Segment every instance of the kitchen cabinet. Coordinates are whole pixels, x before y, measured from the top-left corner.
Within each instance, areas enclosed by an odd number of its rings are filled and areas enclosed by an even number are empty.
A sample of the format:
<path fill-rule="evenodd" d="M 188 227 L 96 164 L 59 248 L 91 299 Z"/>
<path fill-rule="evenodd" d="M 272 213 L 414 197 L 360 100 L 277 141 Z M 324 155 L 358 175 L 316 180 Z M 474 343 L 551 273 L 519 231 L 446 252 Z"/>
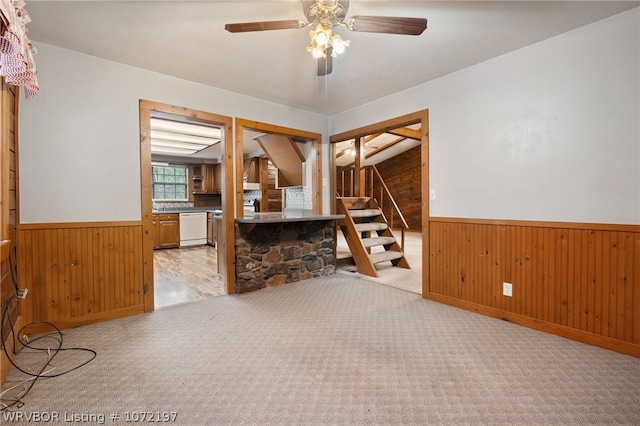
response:
<path fill-rule="evenodd" d="M 194 184 L 193 189 L 194 194 L 214 194 L 221 193 L 221 164 L 203 164 L 194 166 L 194 175 L 192 179 Z"/>
<path fill-rule="evenodd" d="M 178 248 L 180 244 L 180 237 L 179 216 L 176 212 L 175 214 L 153 214 L 154 242 L 154 249 L 171 248 Z"/>
<path fill-rule="evenodd" d="M 195 194 L 204 192 L 203 171 L 203 165 L 194 165 L 192 169 L 193 193 Z"/>
<path fill-rule="evenodd" d="M 222 176 L 221 171 L 222 169 L 221 164 L 214 164 L 212 165 L 213 171 L 213 192 L 216 193 L 221 193 L 222 191 Z"/>

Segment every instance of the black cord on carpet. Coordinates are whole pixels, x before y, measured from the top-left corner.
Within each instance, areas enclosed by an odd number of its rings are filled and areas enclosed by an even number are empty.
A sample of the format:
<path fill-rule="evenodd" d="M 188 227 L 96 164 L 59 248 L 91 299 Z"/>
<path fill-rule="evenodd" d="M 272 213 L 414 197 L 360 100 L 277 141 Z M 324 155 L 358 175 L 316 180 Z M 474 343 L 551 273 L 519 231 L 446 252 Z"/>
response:
<path fill-rule="evenodd" d="M 33 322 L 21 328 L 16 335 L 20 336 L 24 336 L 25 342 L 17 339 L 10 313 L 10 307 L 12 302 L 17 301 L 20 290 L 17 280 L 14 274 L 11 255 L 9 257 L 12 281 L 13 281 L 16 293 L 7 299 L 0 320 L 0 337 L 5 336 L 5 321 L 8 319 L 13 347 L 12 350 L 14 357 L 26 349 L 36 352 L 46 352 L 47 356 L 46 362 L 42 366 L 36 374 L 25 370 L 16 364 L 10 355 L 4 342 L 0 342 L 0 344 L 7 358 L 14 367 L 19 371 L 31 377 L 29 386 L 22 392 L 20 396 L 13 399 L 5 399 L 0 392 L 0 411 L 4 411 L 14 407 L 20 408 L 24 405 L 23 399 L 31 390 L 39 378 L 55 378 L 76 370 L 90 363 L 97 355 L 96 351 L 91 349 L 74 347 L 72 348 L 63 348 L 63 333 L 58 327 L 49 322 Z M 61 352 L 76 351 L 90 353 L 90 358 L 64 371 L 54 374 L 44 374 L 48 366 L 54 367 L 51 363 L 54 358 Z M 27 340 L 25 330 L 36 325 L 43 325 L 51 327 L 54 331 L 44 334 L 39 335 L 31 340 Z M 52 339 L 55 347 L 39 347 L 33 345 L 48 339 Z M 20 342 L 21 347 L 16 350 L 17 342 Z"/>

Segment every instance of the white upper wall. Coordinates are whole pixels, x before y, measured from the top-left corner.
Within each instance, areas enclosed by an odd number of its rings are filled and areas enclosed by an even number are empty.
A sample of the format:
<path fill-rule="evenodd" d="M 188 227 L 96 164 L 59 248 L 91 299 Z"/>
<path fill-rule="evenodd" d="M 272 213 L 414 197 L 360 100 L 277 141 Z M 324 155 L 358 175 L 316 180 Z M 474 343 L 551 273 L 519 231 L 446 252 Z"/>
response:
<path fill-rule="evenodd" d="M 553 221 L 640 224 L 640 8 L 621 14 L 502 56 L 330 118 L 330 135 L 420 110 L 429 109 L 430 123 L 430 188 L 436 190 L 436 200 L 430 201 L 431 216 Z"/>
<path fill-rule="evenodd" d="M 20 178 L 20 223 L 141 220 L 139 123 L 139 100 L 144 99 L 232 117 L 239 117 L 323 134 L 326 140 L 327 121 L 326 117 L 226 91 L 155 73 L 44 44 L 36 43 L 38 51 L 36 58 L 40 88 L 38 96 L 20 103 L 20 149 L 19 156 Z"/>
<path fill-rule="evenodd" d="M 432 216 L 640 224 L 640 9 L 636 9 L 494 59 L 333 117 L 327 130 L 327 118 L 222 90 L 170 77 L 39 43 L 37 61 L 41 91 L 35 98 L 20 102 L 20 223 L 139 220 L 141 216 L 138 99 L 143 99 L 321 133 L 324 137 L 423 109 L 430 110 L 430 184 L 438 196 L 430 205 Z M 328 176 L 326 157 L 329 149 L 324 149 L 324 176 Z M 325 190 L 324 203 L 326 211 L 330 194 Z"/>

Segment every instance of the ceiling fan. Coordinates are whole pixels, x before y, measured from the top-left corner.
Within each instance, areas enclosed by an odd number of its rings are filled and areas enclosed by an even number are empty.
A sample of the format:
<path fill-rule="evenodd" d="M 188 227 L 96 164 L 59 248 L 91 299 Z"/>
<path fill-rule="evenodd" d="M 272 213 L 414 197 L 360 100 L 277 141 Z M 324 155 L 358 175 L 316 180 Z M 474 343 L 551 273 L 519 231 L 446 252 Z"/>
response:
<path fill-rule="evenodd" d="M 314 28 L 310 32 L 311 41 L 307 49 L 318 61 L 317 75 L 322 76 L 332 73 L 332 59 L 343 52 L 350 44 L 348 40 L 343 40 L 339 35 L 334 33 L 333 29 L 338 26 L 345 26 L 350 31 L 408 35 L 419 35 L 428 27 L 426 18 L 402 17 L 374 16 L 354 16 L 346 18 L 349 0 L 301 0 L 302 8 L 308 21 L 296 20 L 284 20 L 225 24 L 225 29 L 233 33 L 304 28 L 310 26 Z"/>

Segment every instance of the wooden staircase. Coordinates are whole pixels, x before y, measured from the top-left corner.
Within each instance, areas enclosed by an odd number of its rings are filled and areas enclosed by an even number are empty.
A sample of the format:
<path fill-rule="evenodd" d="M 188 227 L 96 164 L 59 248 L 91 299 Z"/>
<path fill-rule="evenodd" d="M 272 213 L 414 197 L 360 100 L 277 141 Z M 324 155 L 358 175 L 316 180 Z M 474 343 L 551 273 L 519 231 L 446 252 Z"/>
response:
<path fill-rule="evenodd" d="M 338 214 L 345 215 L 344 219 L 337 221 L 349 247 L 353 261 L 359 273 L 374 277 L 378 276 L 375 265 L 380 263 L 389 261 L 395 266 L 410 269 L 402 248 L 393 235 L 386 219 L 376 201 L 368 197 L 338 197 L 336 205 Z M 373 247 L 383 247 L 383 251 L 373 251 Z"/>

